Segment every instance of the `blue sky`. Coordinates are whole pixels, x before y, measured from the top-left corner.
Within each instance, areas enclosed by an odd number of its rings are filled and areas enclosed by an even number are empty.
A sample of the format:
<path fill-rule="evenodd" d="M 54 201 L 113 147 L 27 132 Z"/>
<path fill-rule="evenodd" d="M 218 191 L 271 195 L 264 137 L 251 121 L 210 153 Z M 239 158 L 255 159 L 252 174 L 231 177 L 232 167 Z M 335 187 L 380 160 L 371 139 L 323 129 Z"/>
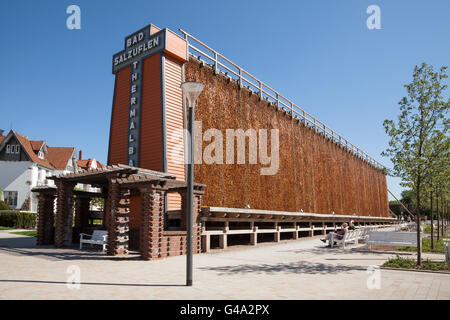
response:
<path fill-rule="evenodd" d="M 386 1 L 374 0 L 312 1 L 211 1 L 105 1 L 17 0 L 0 3 L 0 30 L 0 128 L 7 131 L 11 128 L 33 139 L 45 139 L 50 146 L 72 146 L 83 150 L 84 157 L 94 157 L 106 164 L 114 78 L 111 72 L 111 59 L 113 54 L 123 49 L 123 37 L 150 23 L 176 31 L 179 27 L 195 36 L 292 100 L 385 165 L 391 167 L 390 160 L 379 156 L 389 142 L 382 125 L 384 119 L 397 117 L 398 102 L 406 93 L 403 85 L 411 81 L 414 66 L 424 61 L 437 67 L 450 64 L 449 18 L 450 0 L 421 1 L 407 0 Z M 71 3 L 81 7 L 81 30 L 67 30 L 66 25 L 66 9 Z M 373 3 L 381 8 L 381 30 L 368 30 L 366 8 Z M 398 196 L 401 190 L 398 179 L 388 178 L 388 186 Z"/>

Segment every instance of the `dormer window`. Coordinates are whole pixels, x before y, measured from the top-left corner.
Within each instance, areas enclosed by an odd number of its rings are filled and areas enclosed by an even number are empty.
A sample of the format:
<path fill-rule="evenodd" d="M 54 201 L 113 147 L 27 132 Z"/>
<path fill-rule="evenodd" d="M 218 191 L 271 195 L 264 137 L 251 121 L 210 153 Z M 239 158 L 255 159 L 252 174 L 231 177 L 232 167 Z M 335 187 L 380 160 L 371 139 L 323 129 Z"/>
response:
<path fill-rule="evenodd" d="M 38 152 L 38 157 L 43 160 L 44 158 L 44 153 L 41 151 Z"/>
<path fill-rule="evenodd" d="M 20 150 L 20 145 L 7 145 L 6 148 L 6 153 L 9 154 L 19 154 Z"/>

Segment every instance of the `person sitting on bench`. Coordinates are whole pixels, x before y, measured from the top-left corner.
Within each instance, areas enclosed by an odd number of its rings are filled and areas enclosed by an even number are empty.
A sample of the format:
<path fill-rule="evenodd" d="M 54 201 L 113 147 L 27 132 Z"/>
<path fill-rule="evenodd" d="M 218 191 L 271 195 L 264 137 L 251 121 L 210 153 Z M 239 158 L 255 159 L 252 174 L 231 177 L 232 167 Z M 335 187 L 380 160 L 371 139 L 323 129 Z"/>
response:
<path fill-rule="evenodd" d="M 356 230 L 356 227 L 354 226 L 354 222 L 352 219 L 349 223 L 348 228 L 348 230 Z"/>
<path fill-rule="evenodd" d="M 326 243 L 326 241 L 329 241 L 329 245 L 331 245 L 331 240 L 333 235 L 338 239 L 342 239 L 345 233 L 346 232 L 347 232 L 348 227 L 347 223 L 343 223 L 341 226 L 341 228 L 337 233 L 331 232 L 327 234 L 325 238 L 319 239 L 323 242 Z"/>

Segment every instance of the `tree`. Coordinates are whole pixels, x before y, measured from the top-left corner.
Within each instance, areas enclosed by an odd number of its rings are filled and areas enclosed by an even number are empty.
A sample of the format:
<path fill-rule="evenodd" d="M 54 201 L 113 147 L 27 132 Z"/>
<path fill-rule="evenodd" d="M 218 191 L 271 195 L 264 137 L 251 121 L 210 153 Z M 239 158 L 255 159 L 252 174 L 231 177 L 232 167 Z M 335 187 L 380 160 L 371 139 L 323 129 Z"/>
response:
<path fill-rule="evenodd" d="M 434 225 L 433 196 L 437 201 L 436 210 L 437 208 L 438 234 L 437 238 L 439 241 L 439 226 L 440 222 L 439 211 L 439 196 L 446 187 L 445 184 L 447 183 L 449 175 L 448 172 L 450 167 L 449 164 L 449 139 L 446 135 L 449 127 L 444 124 L 443 129 L 439 128 L 433 132 L 430 138 L 430 142 L 427 146 L 429 147 L 425 151 L 425 159 L 427 160 L 426 171 L 425 184 L 430 197 L 431 230 L 431 248 L 434 249 Z"/>
<path fill-rule="evenodd" d="M 401 185 L 412 188 L 416 196 L 415 210 L 417 227 L 417 240 L 418 245 L 417 264 L 421 264 L 420 217 L 421 204 L 424 196 L 424 182 L 428 173 L 426 169 L 427 165 L 426 152 L 430 147 L 432 134 L 445 122 L 445 114 L 448 110 L 450 100 L 444 102 L 442 94 L 448 86 L 442 83 L 447 76 L 445 66 L 440 68 L 439 72 L 434 72 L 433 67 L 423 63 L 419 66 L 414 66 L 413 81 L 405 86 L 407 93 L 407 97 L 403 97 L 399 103 L 401 112 L 396 121 L 386 119 L 383 123 L 386 132 L 390 137 L 389 146 L 381 155 L 390 157 L 393 164 L 393 168 L 390 173 L 403 179 Z"/>
<path fill-rule="evenodd" d="M 414 191 L 409 189 L 406 189 L 401 192 L 401 202 L 411 211 L 413 211 L 415 206 L 415 193 Z"/>
<path fill-rule="evenodd" d="M 91 204 L 94 206 L 99 207 L 102 211 L 104 208 L 104 200 L 106 199 L 102 198 L 92 198 L 91 200 Z"/>

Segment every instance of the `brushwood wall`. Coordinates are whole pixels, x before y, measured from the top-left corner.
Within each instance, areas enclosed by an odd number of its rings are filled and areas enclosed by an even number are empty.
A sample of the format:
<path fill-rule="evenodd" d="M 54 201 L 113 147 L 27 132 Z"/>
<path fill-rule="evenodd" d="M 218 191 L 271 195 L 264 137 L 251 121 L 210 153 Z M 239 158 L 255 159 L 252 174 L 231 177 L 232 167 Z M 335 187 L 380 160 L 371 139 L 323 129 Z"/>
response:
<path fill-rule="evenodd" d="M 245 164 L 195 164 L 195 181 L 206 184 L 206 192 L 202 200 L 202 206 L 214 206 L 243 208 L 248 204 L 254 209 L 313 212 L 318 213 L 352 214 L 388 217 L 389 213 L 386 178 L 384 173 L 300 121 L 291 118 L 290 114 L 279 110 L 245 88 L 240 89 L 237 83 L 222 74 L 215 75 L 212 68 L 192 58 L 185 65 L 185 81 L 200 81 L 206 86 L 196 104 L 195 119 L 202 122 L 202 131 L 212 128 L 220 130 L 225 138 L 225 129 L 269 129 L 279 129 L 279 171 L 273 175 L 260 175 L 260 168 L 268 165 L 256 164 L 248 164 L 248 148 Z M 210 143 L 203 141 L 202 150 Z M 223 143 L 223 154 L 226 155 L 225 144 Z"/>

